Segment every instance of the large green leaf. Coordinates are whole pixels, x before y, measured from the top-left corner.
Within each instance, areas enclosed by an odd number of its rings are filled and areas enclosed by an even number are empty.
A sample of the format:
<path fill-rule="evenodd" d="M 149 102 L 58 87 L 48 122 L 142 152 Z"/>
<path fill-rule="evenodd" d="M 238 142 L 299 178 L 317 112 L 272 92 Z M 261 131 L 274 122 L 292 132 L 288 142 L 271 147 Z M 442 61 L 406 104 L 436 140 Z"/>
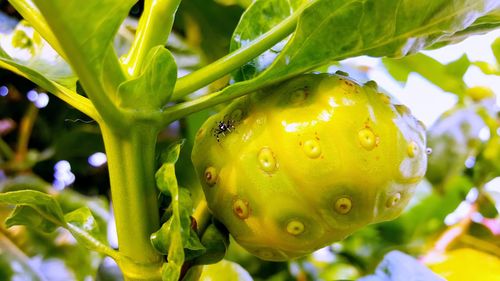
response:
<path fill-rule="evenodd" d="M 295 9 L 296 14 L 306 8 L 301 14 L 294 34 L 272 64 L 266 69 L 254 67 L 255 61 L 261 59 L 265 61 L 265 54 L 250 61 L 248 65 L 243 65 L 236 76 L 236 80 L 245 77 L 255 77 L 251 79 L 235 83 L 216 93 L 171 108 L 164 113 L 169 117 L 175 118 L 230 100 L 284 80 L 304 72 L 312 70 L 329 62 L 360 55 L 400 57 L 416 52 L 426 47 L 434 46 L 442 39 L 450 38 L 450 34 L 464 30 L 481 17 L 489 13 L 496 14 L 500 8 L 500 2 L 492 0 L 477 1 L 473 0 L 406 1 L 402 0 L 366 0 L 362 1 L 350 0 L 346 1 L 332 0 L 307 1 L 299 8 Z M 266 7 L 265 0 L 258 0 L 248 9 L 259 9 Z M 251 27 L 258 32 L 252 32 L 256 35 L 269 31 L 269 26 Z M 234 33 L 233 40 L 237 44 L 240 34 Z M 244 17 L 246 21 L 252 21 L 252 17 Z M 293 11 L 294 5 L 290 1 L 289 6 Z M 278 29 L 272 29 L 272 32 L 283 32 Z M 262 38 L 255 44 L 262 44 Z M 241 20 L 240 25 L 248 24 Z M 258 16 L 258 10 L 252 13 Z M 285 21 L 290 21 L 295 14 Z M 258 6 L 259 1 L 264 3 Z M 256 20 L 256 24 L 262 23 Z"/>
<path fill-rule="evenodd" d="M 281 80 L 314 68 L 326 63 L 360 55 L 401 57 L 435 44 L 444 38 L 448 41 L 452 34 L 464 30 L 481 17 L 500 8 L 500 2 L 492 0 L 479 1 L 475 0 L 440 0 L 436 1 L 372 0 L 357 1 L 353 0 L 346 1 L 316 0 L 301 14 L 296 30 L 293 36 L 274 62 L 259 77 L 260 83 L 269 80 Z M 241 34 L 235 33 L 233 37 L 235 41 Z M 260 5 L 253 4 L 250 8 L 255 7 L 262 9 Z M 270 28 L 263 25 L 262 30 L 266 30 Z M 240 25 L 248 23 L 241 21 Z M 246 21 L 253 21 L 251 17 Z"/>
<path fill-rule="evenodd" d="M 54 81 L 75 91 L 77 78 L 72 71 L 70 67 L 32 27 L 26 21 L 21 21 L 12 32 L 5 34 L 0 33 L 0 47 L 4 50 L 0 53 L 0 57 L 4 59 L 9 59 L 19 64 L 43 74 L 43 76 L 52 81 Z"/>
<path fill-rule="evenodd" d="M 34 0 L 34 2 L 52 30 L 57 36 L 59 42 L 65 51 L 72 64 L 78 63 L 93 67 L 95 69 L 101 69 L 106 53 L 120 25 L 127 15 L 136 0 L 91 0 L 83 2 L 79 1 L 53 0 Z"/>
<path fill-rule="evenodd" d="M 24 225 L 36 228 L 41 231 L 49 232 L 53 231 L 57 227 L 63 227 L 69 230 L 77 240 L 91 249 L 111 256 L 117 258 L 116 253 L 106 245 L 105 232 L 101 232 L 98 224 L 90 211 L 86 206 L 64 215 L 59 203 L 51 196 L 42 192 L 31 190 L 21 190 L 2 193 L 0 193 L 0 203 L 16 205 L 16 208 L 6 222 L 7 226 L 20 225 Z"/>
<path fill-rule="evenodd" d="M 255 1 L 249 9 L 243 14 L 239 24 L 235 30 L 231 41 L 230 52 L 246 46 L 254 39 L 262 35 L 269 30 L 291 15 L 298 6 L 305 1 L 299 0 L 290 1 L 286 0 L 268 0 L 266 1 Z M 248 63 L 238 70 L 233 74 L 235 81 L 247 80 L 252 78 L 267 68 L 277 57 L 288 40 L 286 39 L 276 45 Z"/>
<path fill-rule="evenodd" d="M 20 191 L 14 191 L 0 194 L 0 203 L 4 203 L 19 206 L 27 206 L 32 209 L 21 208 L 23 209 L 17 208 L 16 210 L 7 221 L 14 221 L 20 223 L 24 221 L 27 225 L 33 222 L 26 214 L 29 212 L 35 211 L 41 218 L 46 220 L 55 225 L 64 225 L 64 217 L 60 206 L 54 198 L 44 193 L 31 190 L 24 190 Z M 13 226 L 11 222 L 8 226 Z"/>
<path fill-rule="evenodd" d="M 438 48 L 442 46 L 459 42 L 465 39 L 471 35 L 478 34 L 483 34 L 489 31 L 491 31 L 500 27 L 500 9 L 497 9 L 479 18 L 472 24 L 465 29 L 457 32 L 445 35 L 440 38 L 439 42 L 431 46 L 431 48 Z"/>
<path fill-rule="evenodd" d="M 470 65 L 470 62 L 465 55 L 453 62 L 447 65 L 442 64 L 438 61 L 421 53 L 416 54 L 398 59 L 391 59 L 387 58 L 383 59 L 383 62 L 390 74 L 397 80 L 402 82 L 406 82 L 410 73 L 414 72 L 419 74 L 445 91 L 453 93 L 462 96 L 464 93 L 467 87 L 463 80 L 463 76 Z"/>
<path fill-rule="evenodd" d="M 26 174 L 8 178 L 0 183 L 0 191 L 5 193 L 14 191 L 27 190 L 38 191 L 47 194 L 51 194 L 60 206 L 64 214 L 66 214 L 78 209 L 85 208 L 89 209 L 93 217 L 99 225 L 100 230 L 105 237 L 106 233 L 106 227 L 108 224 L 110 217 L 107 200 L 101 197 L 92 197 L 83 195 L 71 189 L 64 189 L 60 191 L 54 190 L 51 184 L 34 175 Z M 34 226 L 31 223 L 30 226 Z"/>
<path fill-rule="evenodd" d="M 91 102 L 87 99 L 68 88 L 59 84 L 39 71 L 9 57 L 9 56 L 0 46 L 0 67 L 11 71 L 30 80 L 69 104 L 75 107 L 93 119 L 99 120 L 99 116 Z"/>

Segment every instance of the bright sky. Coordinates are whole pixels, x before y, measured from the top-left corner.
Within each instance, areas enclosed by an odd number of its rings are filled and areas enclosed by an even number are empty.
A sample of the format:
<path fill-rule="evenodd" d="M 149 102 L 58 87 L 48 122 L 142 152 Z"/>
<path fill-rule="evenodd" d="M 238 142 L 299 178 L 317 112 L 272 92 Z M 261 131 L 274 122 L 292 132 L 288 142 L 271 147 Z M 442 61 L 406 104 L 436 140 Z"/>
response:
<path fill-rule="evenodd" d="M 377 82 L 382 88 L 386 90 L 411 109 L 414 115 L 425 124 L 430 127 L 442 113 L 454 105 L 456 98 L 453 94 L 443 92 L 442 90 L 417 74 L 411 74 L 405 87 L 392 78 L 381 64 L 380 59 L 361 57 L 360 58 L 350 59 L 349 63 L 360 65 L 366 65 L 372 67 L 368 73 L 369 77 Z M 487 34 L 478 36 L 473 36 L 457 44 L 444 47 L 440 49 L 431 51 L 422 52 L 443 63 L 447 63 L 455 60 L 466 53 L 470 61 L 485 61 L 496 65 L 496 60 L 491 49 L 492 42 L 498 37 L 500 37 L 500 29 Z M 500 98 L 500 76 L 483 74 L 477 67 L 471 66 L 463 78 L 468 86 L 489 86 Z"/>

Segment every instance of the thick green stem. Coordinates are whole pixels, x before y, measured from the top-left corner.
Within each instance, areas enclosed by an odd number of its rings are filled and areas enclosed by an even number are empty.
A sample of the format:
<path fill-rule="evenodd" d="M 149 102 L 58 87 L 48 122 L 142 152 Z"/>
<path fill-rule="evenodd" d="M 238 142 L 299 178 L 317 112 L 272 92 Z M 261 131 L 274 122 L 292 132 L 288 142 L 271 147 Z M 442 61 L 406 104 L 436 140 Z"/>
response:
<path fill-rule="evenodd" d="M 173 121 L 218 104 L 229 101 L 270 85 L 271 84 L 279 81 L 280 80 L 266 79 L 262 79 L 258 77 L 253 79 L 234 84 L 218 92 L 212 93 L 193 100 L 177 104 L 167 108 L 161 113 L 161 125 L 167 125 Z"/>
<path fill-rule="evenodd" d="M 123 60 L 123 64 L 125 65 L 127 73 L 131 76 L 137 76 L 140 72 L 141 66 L 144 59 L 152 48 L 156 46 L 165 44 L 172 29 L 175 13 L 181 1 L 182 0 L 146 0 L 143 14 L 140 20 L 136 37 L 127 56 Z"/>
<path fill-rule="evenodd" d="M 162 258 L 154 249 L 150 241 L 150 235 L 159 228 L 159 218 L 154 173 L 155 150 L 157 130 L 148 125 L 137 124 L 130 126 L 128 131 L 115 131 L 105 125 L 101 126 L 108 160 L 108 164 L 111 186 L 111 195 L 115 217 L 119 246 L 119 252 L 130 260 L 120 264 L 126 280 L 161 280 L 160 273 Z"/>

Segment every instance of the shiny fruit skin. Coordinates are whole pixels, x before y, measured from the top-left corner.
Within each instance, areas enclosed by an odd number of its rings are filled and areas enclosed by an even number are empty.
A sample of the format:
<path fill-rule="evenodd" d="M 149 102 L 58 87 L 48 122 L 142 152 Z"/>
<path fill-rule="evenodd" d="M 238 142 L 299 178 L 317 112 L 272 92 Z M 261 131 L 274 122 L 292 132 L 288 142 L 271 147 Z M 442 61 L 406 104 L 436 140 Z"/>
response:
<path fill-rule="evenodd" d="M 238 243 L 260 259 L 278 261 L 299 257 L 344 238 L 365 225 L 396 218 L 410 200 L 416 185 L 425 174 L 427 163 L 425 131 L 423 125 L 412 116 L 408 108 L 402 105 L 394 105 L 388 96 L 378 92 L 374 81 L 361 85 L 346 76 L 326 74 L 306 74 L 260 92 L 236 100 L 220 112 L 207 120 L 198 132 L 193 150 L 192 159 L 202 184 L 209 207 L 215 217 L 225 225 Z M 231 131 L 220 133 L 220 122 L 231 125 Z"/>

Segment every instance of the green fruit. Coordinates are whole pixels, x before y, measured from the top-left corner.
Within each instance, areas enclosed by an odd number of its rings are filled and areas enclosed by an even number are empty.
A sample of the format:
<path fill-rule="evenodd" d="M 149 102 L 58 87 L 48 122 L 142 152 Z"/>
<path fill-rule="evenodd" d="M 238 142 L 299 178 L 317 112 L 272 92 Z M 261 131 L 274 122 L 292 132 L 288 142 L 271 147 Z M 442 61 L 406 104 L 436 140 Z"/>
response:
<path fill-rule="evenodd" d="M 398 216 L 411 198 L 415 187 L 425 174 L 427 160 L 424 128 L 403 105 L 392 105 L 390 97 L 378 92 L 374 81 L 361 86 L 345 76 L 322 74 L 307 74 L 261 92 L 238 99 L 219 113 L 208 119 L 198 132 L 193 150 L 192 159 L 203 186 L 208 205 L 214 216 L 224 223 L 237 242 L 253 254 L 265 260 L 279 261 L 299 257 L 344 238 L 358 229 L 368 224 L 392 219 Z"/>
<path fill-rule="evenodd" d="M 465 163 L 467 158 L 476 156 L 480 144 L 479 133 L 486 125 L 481 117 L 477 112 L 478 106 L 474 106 L 465 108 L 461 107 L 455 108 L 443 114 L 440 118 L 429 130 L 427 134 L 428 146 L 433 150 L 428 162 L 428 170 L 425 177 L 433 184 L 437 186 L 444 184 L 451 177 L 461 174 L 466 168 Z"/>
<path fill-rule="evenodd" d="M 249 273 L 242 267 L 236 263 L 225 260 L 223 260 L 215 264 L 203 266 L 203 270 L 201 275 L 198 281 L 211 281 L 215 280 L 220 281 L 253 281 L 253 280 Z"/>

